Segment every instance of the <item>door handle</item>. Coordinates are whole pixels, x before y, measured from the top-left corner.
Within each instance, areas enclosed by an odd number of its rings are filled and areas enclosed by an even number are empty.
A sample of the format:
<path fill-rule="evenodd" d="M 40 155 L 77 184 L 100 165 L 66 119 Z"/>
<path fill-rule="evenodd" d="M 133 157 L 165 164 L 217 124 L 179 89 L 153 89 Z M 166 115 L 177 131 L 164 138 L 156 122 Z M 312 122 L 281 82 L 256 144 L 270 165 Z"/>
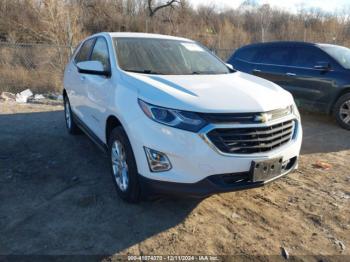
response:
<path fill-rule="evenodd" d="M 253 69 L 252 72 L 255 73 L 260 73 L 262 71 L 258 69 Z"/>
<path fill-rule="evenodd" d="M 85 76 L 81 76 L 80 79 L 82 81 L 84 81 L 86 79 Z"/>
<path fill-rule="evenodd" d="M 289 72 L 285 74 L 288 76 L 296 76 L 296 74 L 295 73 L 291 73 Z"/>

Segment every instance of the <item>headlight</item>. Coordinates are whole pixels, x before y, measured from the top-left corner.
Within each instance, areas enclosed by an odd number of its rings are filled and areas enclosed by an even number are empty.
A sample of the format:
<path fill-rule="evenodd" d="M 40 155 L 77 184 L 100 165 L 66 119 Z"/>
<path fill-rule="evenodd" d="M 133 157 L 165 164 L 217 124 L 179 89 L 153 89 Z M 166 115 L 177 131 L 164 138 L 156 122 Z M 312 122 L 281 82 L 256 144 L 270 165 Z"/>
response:
<path fill-rule="evenodd" d="M 300 119 L 300 114 L 296 104 L 294 103 L 293 102 L 292 109 L 292 113 L 296 116 L 299 121 Z"/>
<path fill-rule="evenodd" d="M 149 104 L 139 99 L 138 98 L 138 102 L 143 112 L 151 119 L 159 123 L 173 127 L 193 132 L 197 132 L 207 124 L 204 120 L 199 117 L 196 113 L 165 108 Z"/>

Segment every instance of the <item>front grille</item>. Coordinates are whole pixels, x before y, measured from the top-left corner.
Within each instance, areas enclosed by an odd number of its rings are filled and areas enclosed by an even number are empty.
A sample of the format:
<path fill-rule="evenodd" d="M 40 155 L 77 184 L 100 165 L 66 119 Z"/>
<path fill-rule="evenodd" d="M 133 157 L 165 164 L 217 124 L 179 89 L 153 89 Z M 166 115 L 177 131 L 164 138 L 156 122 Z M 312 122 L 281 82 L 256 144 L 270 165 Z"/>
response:
<path fill-rule="evenodd" d="M 292 138 L 295 124 L 295 120 L 291 120 L 265 127 L 256 127 L 234 128 L 217 128 L 210 131 L 207 135 L 209 139 L 221 152 L 233 154 L 248 154 L 266 152 L 279 147 L 289 142 Z"/>
<path fill-rule="evenodd" d="M 259 123 L 263 122 L 258 118 L 263 114 L 269 114 L 271 117 L 269 121 L 272 121 L 286 116 L 290 114 L 291 114 L 291 107 L 285 107 L 287 108 L 283 108 L 270 111 L 262 113 L 261 112 L 253 113 L 198 113 L 198 115 L 209 123 L 218 124 L 250 124 Z"/>

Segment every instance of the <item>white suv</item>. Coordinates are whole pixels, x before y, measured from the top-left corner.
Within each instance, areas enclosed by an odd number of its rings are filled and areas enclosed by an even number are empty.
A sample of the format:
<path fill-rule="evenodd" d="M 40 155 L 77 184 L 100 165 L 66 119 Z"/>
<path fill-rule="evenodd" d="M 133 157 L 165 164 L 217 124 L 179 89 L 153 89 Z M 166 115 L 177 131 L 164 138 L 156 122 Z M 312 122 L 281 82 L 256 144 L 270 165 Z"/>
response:
<path fill-rule="evenodd" d="M 64 76 L 64 99 L 66 124 L 69 133 L 74 134 L 82 130 L 102 149 L 108 152 L 111 166 L 111 170 L 117 191 L 124 200 L 135 202 L 143 195 L 152 192 L 172 194 L 184 194 L 192 196 L 205 196 L 215 193 L 232 191 L 260 186 L 287 174 L 296 168 L 302 139 L 302 131 L 299 113 L 291 95 L 275 84 L 257 77 L 235 71 L 201 45 L 188 39 L 162 35 L 135 33 L 101 33 L 89 37 L 80 44 L 66 68 Z"/>

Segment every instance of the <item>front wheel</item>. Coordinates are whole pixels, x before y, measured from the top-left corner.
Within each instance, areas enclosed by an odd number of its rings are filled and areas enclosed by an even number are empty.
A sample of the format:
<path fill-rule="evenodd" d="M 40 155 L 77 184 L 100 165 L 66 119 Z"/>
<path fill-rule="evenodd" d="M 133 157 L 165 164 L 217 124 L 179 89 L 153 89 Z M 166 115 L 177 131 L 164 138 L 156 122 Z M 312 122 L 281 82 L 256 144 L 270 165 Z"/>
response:
<path fill-rule="evenodd" d="M 118 128 L 113 129 L 109 138 L 108 144 L 111 167 L 111 171 L 113 179 L 118 195 L 125 201 L 134 203 L 140 201 L 140 188 L 138 178 L 138 173 L 136 163 L 132 149 L 129 141 L 127 136 L 125 132 L 121 127 L 116 127 Z"/>
<path fill-rule="evenodd" d="M 350 130 L 350 93 L 349 93 L 340 97 L 336 103 L 334 107 L 334 114 L 337 121 L 339 125 L 345 129 Z"/>

